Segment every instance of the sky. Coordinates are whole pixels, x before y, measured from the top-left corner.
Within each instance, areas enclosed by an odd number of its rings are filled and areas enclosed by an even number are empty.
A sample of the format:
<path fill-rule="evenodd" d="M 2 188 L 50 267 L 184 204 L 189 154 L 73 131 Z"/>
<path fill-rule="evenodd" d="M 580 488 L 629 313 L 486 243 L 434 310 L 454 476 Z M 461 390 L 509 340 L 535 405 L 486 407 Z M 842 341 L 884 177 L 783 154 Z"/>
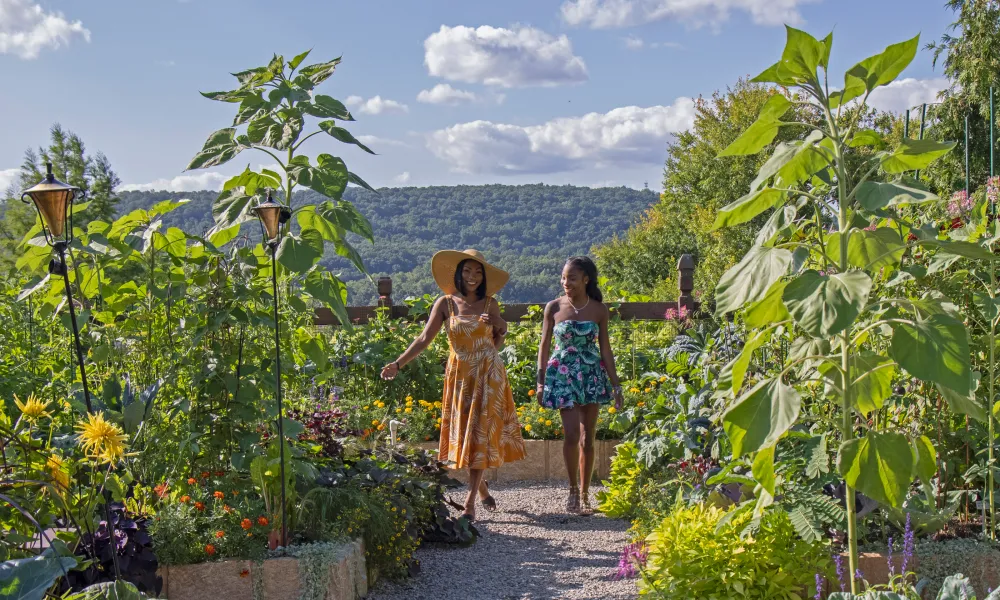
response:
<path fill-rule="evenodd" d="M 820 37 L 834 31 L 831 71 L 836 82 L 851 65 L 889 45 L 921 33 L 921 44 L 939 39 L 956 15 L 943 8 L 944 0 L 295 0 L 0 0 L 0 191 L 12 181 L 26 149 L 46 143 L 53 122 L 81 135 L 90 152 L 104 151 L 127 188 L 184 191 L 219 188 L 228 177 L 246 168 L 274 163 L 265 153 L 245 152 L 223 167 L 187 172 L 183 170 L 211 132 L 230 125 L 236 105 L 210 101 L 198 93 L 237 88 L 231 73 L 266 64 L 275 52 L 288 58 L 312 48 L 307 64 L 344 56 L 334 76 L 316 90 L 346 102 L 358 120 L 345 126 L 379 155 L 372 157 L 323 135 L 312 138 L 302 149 L 308 154 L 331 153 L 343 157 L 350 169 L 376 187 L 537 183 L 660 188 L 668 142 L 693 122 L 694 100 L 761 71 L 781 57 L 787 23 Z M 932 66 L 930 52 L 923 49 L 899 80 L 871 98 L 875 107 L 899 111 L 931 100 L 947 83 Z"/>

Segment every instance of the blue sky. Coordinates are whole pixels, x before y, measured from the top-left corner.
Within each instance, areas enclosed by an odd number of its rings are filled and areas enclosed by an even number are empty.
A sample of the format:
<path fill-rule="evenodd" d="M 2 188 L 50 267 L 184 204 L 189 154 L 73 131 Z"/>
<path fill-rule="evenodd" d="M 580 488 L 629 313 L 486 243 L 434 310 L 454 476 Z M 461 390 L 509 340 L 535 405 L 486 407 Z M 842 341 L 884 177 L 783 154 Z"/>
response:
<path fill-rule="evenodd" d="M 342 66 L 318 91 L 349 102 L 358 121 L 348 126 L 380 155 L 375 157 L 317 136 L 304 149 L 309 153 L 331 152 L 343 156 L 350 168 L 376 186 L 543 182 L 659 188 L 666 145 L 674 133 L 691 125 L 692 98 L 713 93 L 744 75 L 754 75 L 776 60 L 784 44 L 783 22 L 794 24 L 818 36 L 834 30 L 833 74 L 888 45 L 921 33 L 923 42 L 937 40 L 955 16 L 938 0 L 482 0 L 285 0 L 281 2 L 239 0 L 0 0 L 0 108 L 3 114 L 0 153 L 0 189 L 7 186 L 27 147 L 43 144 L 54 121 L 81 135 L 90 150 L 105 152 L 126 185 L 135 189 L 169 189 L 177 192 L 218 187 L 233 171 L 270 162 L 264 154 L 244 153 L 227 166 L 208 171 L 182 172 L 209 133 L 230 123 L 235 106 L 206 100 L 198 92 L 235 88 L 229 73 L 266 63 L 275 51 L 288 57 L 313 47 L 309 63 L 344 55 Z M 923 50 L 895 86 L 873 99 L 875 104 L 894 111 L 929 99 L 945 83 Z"/>

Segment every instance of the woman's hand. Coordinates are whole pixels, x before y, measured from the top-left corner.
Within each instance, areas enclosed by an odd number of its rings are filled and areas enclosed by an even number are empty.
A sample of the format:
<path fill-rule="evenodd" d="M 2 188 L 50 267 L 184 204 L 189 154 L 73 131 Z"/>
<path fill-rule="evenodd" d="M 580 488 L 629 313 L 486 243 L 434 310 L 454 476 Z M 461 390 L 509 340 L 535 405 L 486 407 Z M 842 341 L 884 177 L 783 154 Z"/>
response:
<path fill-rule="evenodd" d="M 622 386 L 616 384 L 613 388 L 613 395 L 615 402 L 615 407 L 616 411 L 620 411 L 623 405 L 624 399 Z"/>
<path fill-rule="evenodd" d="M 544 397 L 545 387 L 543 383 L 538 383 L 536 387 L 536 401 L 540 407 L 544 407 L 543 401 Z"/>
<path fill-rule="evenodd" d="M 381 372 L 381 378 L 384 380 L 393 380 L 398 374 L 399 370 L 399 366 L 397 362 L 393 362 L 384 366 Z"/>

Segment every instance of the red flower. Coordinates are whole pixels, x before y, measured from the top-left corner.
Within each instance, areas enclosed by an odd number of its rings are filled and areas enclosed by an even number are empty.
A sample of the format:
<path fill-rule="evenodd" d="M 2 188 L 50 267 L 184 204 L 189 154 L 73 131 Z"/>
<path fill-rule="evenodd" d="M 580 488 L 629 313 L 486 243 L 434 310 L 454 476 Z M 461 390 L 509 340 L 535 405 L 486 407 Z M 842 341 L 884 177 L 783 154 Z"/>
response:
<path fill-rule="evenodd" d="M 244 518 L 241 523 L 241 527 L 245 530 L 250 530 L 252 527 L 252 522 L 249 518 Z"/>
<path fill-rule="evenodd" d="M 270 523 L 269 522 L 267 518 L 263 516 L 260 516 L 257 521 L 260 526 L 266 526 Z"/>
<path fill-rule="evenodd" d="M 232 512 L 232 508 L 230 506 L 226 505 L 224 505 L 223 508 L 224 512 L 227 513 L 227 514 Z"/>
<path fill-rule="evenodd" d="M 189 478 L 186 482 L 190 485 L 194 485 L 196 484 L 196 480 L 193 478 Z"/>
<path fill-rule="evenodd" d="M 204 548 L 205 552 L 210 556 L 214 555 L 216 551 L 216 549 L 214 545 L 210 544 L 206 544 Z"/>
<path fill-rule="evenodd" d="M 162 499 L 167 493 L 169 488 L 166 483 L 162 483 L 154 487 L 154 490 L 158 497 Z"/>
<path fill-rule="evenodd" d="M 245 578 L 249 576 L 250 575 L 250 571 L 246 569 L 244 569 L 240 572 L 240 576 L 241 578 Z"/>
<path fill-rule="evenodd" d="M 203 479 L 207 479 L 210 475 L 210 473 L 206 471 L 201 473 L 201 478 Z"/>
<path fill-rule="evenodd" d="M 215 532 L 215 537 L 221 539 L 225 536 L 224 531 L 220 531 L 222 530 Z"/>
<path fill-rule="evenodd" d="M 179 500 L 181 503 L 185 503 L 189 502 L 191 498 L 190 497 L 189 495 L 182 495 Z"/>
<path fill-rule="evenodd" d="M 215 476 L 220 477 L 224 476 L 226 474 L 222 471 L 216 471 L 214 474 Z"/>
<path fill-rule="evenodd" d="M 225 496 L 224 492 L 220 491 L 215 491 L 213 495 L 215 498 L 220 500 L 225 498 Z"/>
<path fill-rule="evenodd" d="M 204 511 L 205 509 L 205 505 L 201 502 L 196 502 L 194 506 L 195 506 L 196 509 L 200 511 Z"/>

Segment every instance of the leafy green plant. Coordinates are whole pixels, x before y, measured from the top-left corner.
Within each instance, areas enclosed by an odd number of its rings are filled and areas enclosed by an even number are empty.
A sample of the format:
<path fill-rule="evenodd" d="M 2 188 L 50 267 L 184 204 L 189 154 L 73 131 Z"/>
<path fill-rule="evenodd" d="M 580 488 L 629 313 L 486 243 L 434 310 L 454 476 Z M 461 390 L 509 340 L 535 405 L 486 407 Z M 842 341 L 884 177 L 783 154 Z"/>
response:
<path fill-rule="evenodd" d="M 665 599 L 710 598 L 783 599 L 790 600 L 810 595 L 806 591 L 815 592 L 817 575 L 827 576 L 832 566 L 827 549 L 823 544 L 806 542 L 799 539 L 785 513 L 773 513 L 767 516 L 754 536 L 746 538 L 740 534 L 750 514 L 720 523 L 725 513 L 720 509 L 699 504 L 690 507 L 678 504 L 646 540 L 649 551 L 646 567 L 641 571 L 640 594 Z"/>
<path fill-rule="evenodd" d="M 893 81 L 915 56 L 919 38 L 893 45 L 847 70 L 841 90 L 830 90 L 827 71 L 833 35 L 820 40 L 789 26 L 783 57 L 754 80 L 779 84 L 799 95 L 772 95 L 755 123 L 720 155 L 752 155 L 764 149 L 788 123 L 781 119 L 793 106 L 812 105 L 822 113 L 822 124 L 796 123 L 808 131 L 800 140 L 779 144 L 746 195 L 720 210 L 715 227 L 735 226 L 774 209 L 749 252 L 719 280 L 716 313 L 721 315 L 746 307 L 745 322 L 756 330 L 729 369 L 729 385 L 735 399 L 721 417 L 736 459 L 753 454 L 753 476 L 760 485 L 759 510 L 773 502 L 775 490 L 775 445 L 802 416 L 802 396 L 793 384 L 816 379 L 824 382 L 835 411 L 821 423 L 836 424 L 838 473 L 846 480 L 847 538 L 852 573 L 858 561 L 854 489 L 882 503 L 898 507 L 915 476 L 928 483 L 937 468 L 934 446 L 926 436 L 897 431 L 889 420 L 868 423 L 863 417 L 882 407 L 891 392 L 893 379 L 900 370 L 936 386 L 954 411 L 983 419 L 985 413 L 975 400 L 967 331 L 953 306 L 936 293 L 900 297 L 884 284 L 889 274 L 909 268 L 903 262 L 909 250 L 990 259 L 994 257 L 976 244 L 948 239 L 936 229 L 901 217 L 900 208 L 938 200 L 904 174 L 922 169 L 951 150 L 955 143 L 907 139 L 891 150 L 883 136 L 872 128 L 861 128 L 850 104 L 857 101 L 863 106 L 872 91 Z M 744 389 L 747 382 L 745 364 L 779 327 L 792 330 L 794 351 L 783 370 Z M 894 179 L 883 183 L 871 179 L 880 172 Z"/>

